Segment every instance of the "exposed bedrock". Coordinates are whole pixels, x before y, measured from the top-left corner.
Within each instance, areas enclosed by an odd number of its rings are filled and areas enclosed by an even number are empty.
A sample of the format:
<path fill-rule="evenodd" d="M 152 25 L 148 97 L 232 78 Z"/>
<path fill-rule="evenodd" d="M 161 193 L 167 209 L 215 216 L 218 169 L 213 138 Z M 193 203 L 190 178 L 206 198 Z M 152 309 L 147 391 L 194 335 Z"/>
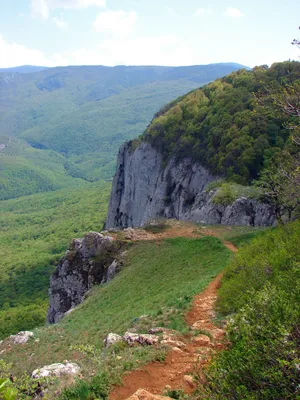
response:
<path fill-rule="evenodd" d="M 119 270 L 121 266 L 121 262 L 119 256 L 121 245 L 110 237 L 96 232 L 90 232 L 81 239 L 74 239 L 71 243 L 69 248 L 58 264 L 55 271 L 51 276 L 49 293 L 50 303 L 47 319 L 48 323 L 56 323 L 68 312 L 83 301 L 87 292 L 93 285 L 108 282 Z"/>
<path fill-rule="evenodd" d="M 212 224 L 259 226 L 266 226 L 274 224 L 275 219 L 274 214 L 269 205 L 260 203 L 256 200 L 243 197 L 239 198 L 232 204 L 228 206 L 217 205 L 212 201 L 216 191 L 207 192 L 206 188 L 209 183 L 220 178 L 211 174 L 206 168 L 188 158 L 178 162 L 172 157 L 165 166 L 159 152 L 148 143 L 142 142 L 137 148 L 133 148 L 132 143 L 125 143 L 120 149 L 117 164 L 117 170 L 114 178 L 107 219 L 106 228 L 120 228 L 141 226 L 151 219 L 158 218 L 172 218 Z"/>

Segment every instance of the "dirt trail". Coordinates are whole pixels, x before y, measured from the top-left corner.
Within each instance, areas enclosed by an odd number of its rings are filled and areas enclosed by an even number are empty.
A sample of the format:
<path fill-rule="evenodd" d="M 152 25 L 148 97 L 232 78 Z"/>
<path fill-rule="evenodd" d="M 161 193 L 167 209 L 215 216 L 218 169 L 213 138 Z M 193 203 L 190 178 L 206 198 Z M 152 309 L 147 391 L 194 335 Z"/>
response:
<path fill-rule="evenodd" d="M 123 400 L 128 398 L 139 389 L 142 388 L 154 394 L 161 394 L 165 388 L 169 386 L 173 389 L 182 389 L 187 393 L 191 393 L 196 388 L 192 376 L 197 372 L 201 375 L 201 370 L 213 353 L 218 349 L 223 348 L 224 331 L 216 326 L 212 321 L 214 314 L 214 307 L 217 296 L 217 290 L 220 285 L 222 274 L 219 274 L 208 286 L 205 290 L 194 298 L 192 309 L 187 313 L 186 318 L 187 323 L 195 332 L 199 331 L 202 333 L 192 337 L 177 337 L 175 340 L 172 334 L 168 337 L 168 330 L 163 334 L 170 342 L 171 349 L 168 353 L 166 359 L 163 363 L 157 362 L 153 362 L 148 364 L 142 368 L 129 373 L 124 377 L 122 386 L 114 388 L 110 395 L 110 400 Z M 156 235 L 150 234 L 146 239 L 143 233 L 143 240 L 152 239 L 160 239 L 172 237 L 179 237 L 219 236 L 215 230 L 211 229 L 201 229 L 200 233 L 192 224 L 185 223 L 181 225 L 172 225 L 164 232 Z M 238 249 L 231 243 L 227 241 L 223 241 L 224 245 L 234 252 Z"/>
<path fill-rule="evenodd" d="M 124 238 L 132 241 L 151 240 L 160 240 L 170 238 L 182 237 L 193 238 L 197 238 L 205 236 L 212 236 L 220 238 L 226 247 L 233 252 L 237 252 L 238 249 L 231 242 L 222 239 L 222 233 L 226 232 L 229 229 L 227 227 L 217 228 L 213 228 L 199 227 L 189 222 L 184 221 L 168 220 L 167 225 L 167 229 L 163 232 L 154 234 L 141 228 L 134 228 L 136 229 L 129 228 L 125 229 L 121 234 Z M 117 238 L 118 235 L 112 234 L 113 237 Z"/>

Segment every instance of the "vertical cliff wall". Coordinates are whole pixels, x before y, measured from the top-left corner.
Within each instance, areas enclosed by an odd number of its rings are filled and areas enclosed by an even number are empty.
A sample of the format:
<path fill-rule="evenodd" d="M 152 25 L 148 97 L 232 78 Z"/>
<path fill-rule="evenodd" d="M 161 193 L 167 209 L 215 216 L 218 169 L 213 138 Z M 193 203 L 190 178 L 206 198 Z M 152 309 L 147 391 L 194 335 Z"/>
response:
<path fill-rule="evenodd" d="M 135 227 L 143 225 L 149 220 L 155 218 L 172 218 L 212 224 L 244 225 L 257 226 L 266 226 L 274 224 L 275 219 L 273 211 L 268 205 L 260 203 L 255 200 L 242 197 L 229 206 L 216 205 L 213 201 L 215 191 L 206 192 L 206 188 L 209 183 L 220 178 L 211 174 L 206 168 L 188 158 L 178 162 L 171 158 L 165 166 L 159 152 L 148 143 L 143 142 L 135 149 L 131 143 L 126 143 L 120 149 L 117 164 L 117 170 L 114 178 L 107 219 L 106 228 L 114 228 Z"/>

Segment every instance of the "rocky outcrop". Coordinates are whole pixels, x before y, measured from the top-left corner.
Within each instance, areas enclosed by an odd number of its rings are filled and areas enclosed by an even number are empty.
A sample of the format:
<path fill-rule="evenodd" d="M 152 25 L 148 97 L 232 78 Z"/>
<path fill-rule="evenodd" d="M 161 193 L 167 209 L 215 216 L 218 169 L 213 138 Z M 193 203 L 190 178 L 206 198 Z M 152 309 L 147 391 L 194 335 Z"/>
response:
<path fill-rule="evenodd" d="M 15 335 L 11 335 L 10 338 L 11 342 L 14 344 L 23 344 L 27 343 L 30 339 L 34 337 L 34 336 L 33 332 L 29 331 L 21 331 Z"/>
<path fill-rule="evenodd" d="M 47 365 L 39 369 L 34 370 L 32 374 L 32 378 L 38 379 L 39 378 L 48 377 L 52 376 L 59 377 L 63 375 L 68 375 L 75 376 L 80 374 L 80 367 L 75 363 L 70 363 L 66 362 L 65 364 L 60 363 L 56 363 L 49 365 Z"/>
<path fill-rule="evenodd" d="M 106 226 L 108 228 L 120 228 L 141 226 L 151 219 L 156 218 L 172 218 L 212 224 L 263 226 L 272 225 L 275 220 L 274 213 L 270 207 L 255 200 L 243 197 L 238 199 L 232 204 L 228 206 L 217 205 L 212 201 L 216 191 L 207 192 L 206 188 L 209 183 L 220 178 L 211 174 L 206 168 L 188 158 L 182 159 L 179 163 L 173 158 L 165 165 L 159 152 L 148 143 L 144 142 L 134 149 L 132 143 L 125 143 L 120 149 L 118 158 L 116 174 L 114 178 Z"/>
<path fill-rule="evenodd" d="M 127 400 L 171 400 L 173 399 L 167 396 L 157 395 L 157 394 L 155 395 L 143 389 L 139 389 L 131 396 L 126 399 Z"/>
<path fill-rule="evenodd" d="M 108 282 L 118 272 L 121 266 L 121 262 L 118 256 L 121 248 L 120 242 L 115 241 L 109 236 L 105 236 L 96 232 L 90 232 L 82 239 L 74 239 L 65 255 L 60 261 L 55 271 L 51 277 L 49 290 L 50 302 L 47 319 L 48 323 L 56 323 L 68 312 L 74 307 L 83 301 L 86 293 L 93 285 Z"/>
<path fill-rule="evenodd" d="M 153 345 L 158 343 L 159 339 L 160 338 L 152 334 L 141 334 L 130 332 L 126 332 L 123 337 L 123 340 L 130 346 L 136 343 L 143 345 Z"/>
<path fill-rule="evenodd" d="M 123 337 L 115 333 L 109 333 L 106 337 L 104 341 L 105 345 L 106 348 L 116 344 L 123 341 Z"/>

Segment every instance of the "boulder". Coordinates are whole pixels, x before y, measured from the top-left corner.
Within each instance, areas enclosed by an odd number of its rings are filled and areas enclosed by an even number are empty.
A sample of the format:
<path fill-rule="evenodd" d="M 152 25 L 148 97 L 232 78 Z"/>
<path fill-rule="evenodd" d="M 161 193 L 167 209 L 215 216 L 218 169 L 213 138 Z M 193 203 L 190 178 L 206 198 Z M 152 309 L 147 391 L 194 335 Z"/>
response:
<path fill-rule="evenodd" d="M 202 334 L 200 335 L 199 335 L 193 339 L 194 343 L 195 343 L 199 346 L 207 347 L 211 346 L 211 341 L 209 337 L 203 334 Z"/>
<path fill-rule="evenodd" d="M 159 339 L 157 336 L 149 334 L 139 334 L 131 332 L 126 332 L 123 337 L 124 341 L 125 341 L 130 345 L 134 345 L 132 344 L 137 343 L 143 345 L 153 345 L 158 343 Z"/>
<path fill-rule="evenodd" d="M 105 343 L 105 347 L 109 347 L 119 342 L 123 341 L 123 337 L 115 333 L 109 333 L 104 341 Z"/>
<path fill-rule="evenodd" d="M 47 365 L 39 369 L 34 370 L 32 373 L 32 378 L 39 378 L 52 376 L 59 377 L 63 375 L 70 375 L 75 376 L 80 374 L 80 367 L 75 363 L 70 363 L 68 362 L 64 364 L 62 363 L 56 363 L 49 365 Z"/>
<path fill-rule="evenodd" d="M 154 395 L 147 391 L 143 389 L 140 389 L 133 394 L 133 395 L 126 399 L 129 400 L 172 400 L 170 397 L 158 395 Z"/>
<path fill-rule="evenodd" d="M 13 344 L 24 344 L 28 342 L 29 340 L 30 339 L 34 337 L 34 336 L 33 332 L 29 331 L 20 331 L 19 333 L 15 335 L 11 335 L 10 338 Z"/>
<path fill-rule="evenodd" d="M 193 388 L 195 387 L 195 383 L 194 378 L 190 375 L 184 375 L 184 378 L 183 378 L 185 382 L 186 382 Z"/>

